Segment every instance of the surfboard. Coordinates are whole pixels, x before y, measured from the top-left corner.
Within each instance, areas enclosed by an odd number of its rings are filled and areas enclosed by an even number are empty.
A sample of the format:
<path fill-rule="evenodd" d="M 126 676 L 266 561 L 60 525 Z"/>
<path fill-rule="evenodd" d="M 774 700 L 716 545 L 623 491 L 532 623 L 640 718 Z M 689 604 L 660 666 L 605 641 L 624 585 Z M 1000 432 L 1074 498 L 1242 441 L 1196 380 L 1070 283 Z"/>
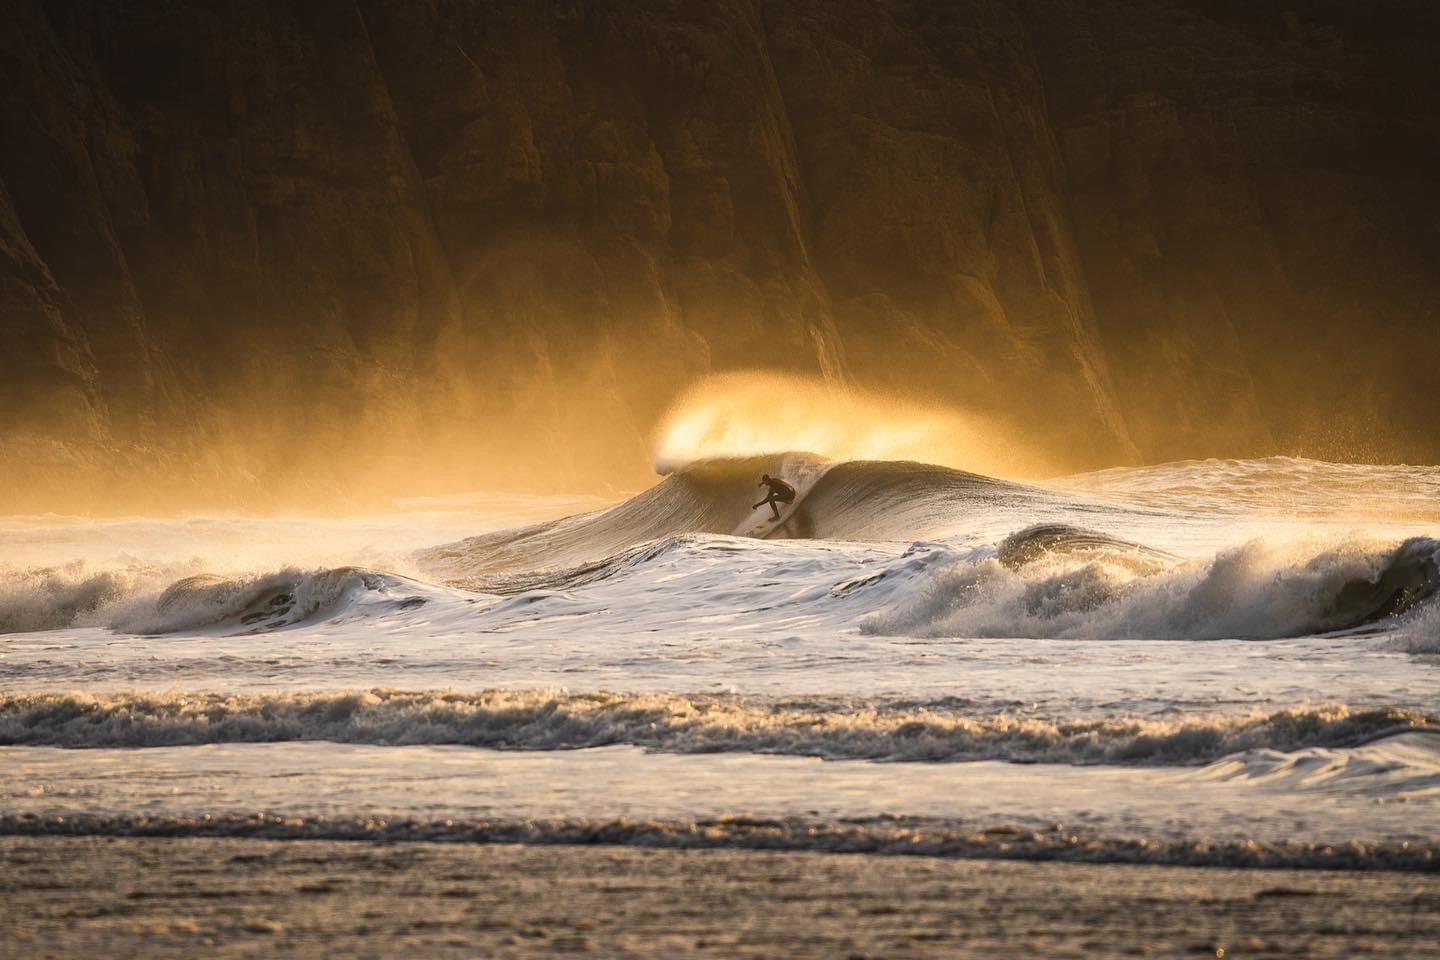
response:
<path fill-rule="evenodd" d="M 769 514 L 769 506 L 764 506 L 766 516 L 750 530 L 748 535 L 754 537 L 762 537 L 785 525 L 790 519 L 797 508 L 799 497 L 794 501 L 783 506 L 777 519 Z"/>

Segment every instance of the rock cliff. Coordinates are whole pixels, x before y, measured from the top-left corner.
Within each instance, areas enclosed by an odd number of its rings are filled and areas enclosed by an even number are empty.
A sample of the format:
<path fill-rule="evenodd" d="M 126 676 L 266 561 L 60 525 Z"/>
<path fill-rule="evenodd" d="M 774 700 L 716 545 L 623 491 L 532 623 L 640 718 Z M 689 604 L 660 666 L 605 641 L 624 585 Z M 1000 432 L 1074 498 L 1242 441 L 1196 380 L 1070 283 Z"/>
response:
<path fill-rule="evenodd" d="M 805 0 L 528 2 L 345 0 L 287 3 L 13 0 L 0 15 L 0 436 L 10 506 L 50 505 L 59 484 L 82 501 L 114 492 L 118 472 L 172 496 L 341 498 L 362 487 L 630 483 L 644 479 L 648 434 L 670 396 L 704 372 L 769 366 L 955 404 L 1002 421 L 1064 468 L 1172 457 L 1290 452 L 1349 458 L 1432 460 L 1440 456 L 1433 411 L 1440 396 L 1440 127 L 1435 109 L 1440 11 L 1420 0 L 1102 3 L 1097 0 Z"/>

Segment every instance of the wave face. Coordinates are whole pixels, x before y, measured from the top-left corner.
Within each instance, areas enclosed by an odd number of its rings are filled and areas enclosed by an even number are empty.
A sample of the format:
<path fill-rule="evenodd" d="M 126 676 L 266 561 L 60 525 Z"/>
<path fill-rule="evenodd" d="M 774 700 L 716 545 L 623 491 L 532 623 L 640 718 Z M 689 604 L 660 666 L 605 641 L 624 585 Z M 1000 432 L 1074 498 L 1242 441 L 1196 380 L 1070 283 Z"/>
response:
<path fill-rule="evenodd" d="M 1032 505 L 1066 502 L 1067 496 L 944 467 L 901 461 L 856 461 L 833 463 L 809 454 L 791 453 L 772 456 L 696 462 L 672 474 L 653 487 L 608 509 L 523 528 L 479 536 L 419 553 L 423 570 L 449 583 L 466 584 L 469 578 L 504 571 L 531 571 L 589 564 L 652 541 L 694 534 L 757 536 L 764 539 L 907 540 L 931 538 L 956 529 L 968 517 L 1001 505 L 1019 514 Z M 780 476 L 797 489 L 797 499 L 780 524 L 767 524 L 768 508 L 751 506 L 760 496 L 757 482 L 764 472 Z"/>
<path fill-rule="evenodd" d="M 375 690 L 336 693 L 223 694 L 31 694 L 0 697 L 0 745 L 77 747 L 140 747 L 311 740 L 390 745 L 453 744 L 524 750 L 562 750 L 621 744 L 679 753 L 741 752 L 898 761 L 1008 760 L 1026 762 L 1191 765 L 1252 749 L 1287 751 L 1308 747 L 1344 747 L 1403 732 L 1440 730 L 1440 717 L 1413 711 L 1336 706 L 1260 713 L 1171 717 L 1057 717 L 990 709 L 963 701 L 850 700 L 816 697 L 785 699 L 712 695 L 565 693 L 543 690 L 493 690 L 476 693 Z"/>

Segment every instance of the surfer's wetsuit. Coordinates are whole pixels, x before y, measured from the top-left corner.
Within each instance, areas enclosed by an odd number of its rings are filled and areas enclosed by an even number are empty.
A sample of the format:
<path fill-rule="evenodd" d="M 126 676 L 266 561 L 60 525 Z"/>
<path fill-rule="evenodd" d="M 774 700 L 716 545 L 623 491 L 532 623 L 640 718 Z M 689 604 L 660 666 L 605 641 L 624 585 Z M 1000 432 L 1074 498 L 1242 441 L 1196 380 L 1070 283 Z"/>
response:
<path fill-rule="evenodd" d="M 767 487 L 769 492 L 766 497 L 752 506 L 752 510 L 768 503 L 771 508 L 774 519 L 778 520 L 780 516 L 777 503 L 790 503 L 794 501 L 796 494 L 795 489 L 784 481 L 765 474 L 758 485 Z"/>

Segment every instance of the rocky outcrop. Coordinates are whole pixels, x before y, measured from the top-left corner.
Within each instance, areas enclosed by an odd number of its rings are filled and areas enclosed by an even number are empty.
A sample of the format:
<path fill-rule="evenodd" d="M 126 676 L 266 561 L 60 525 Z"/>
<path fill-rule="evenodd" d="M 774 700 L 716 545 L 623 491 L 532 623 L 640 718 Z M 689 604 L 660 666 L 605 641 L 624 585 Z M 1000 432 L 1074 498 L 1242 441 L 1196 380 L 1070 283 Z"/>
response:
<path fill-rule="evenodd" d="M 1435 460 L 1440 436 L 1427 419 L 1435 394 L 1440 135 L 1428 106 L 1440 84 L 1424 40 L 1439 24 L 1427 5 L 1394 0 L 1360 9 L 1338 2 L 1104 4 L 1082 0 L 834 3 L 815 0 L 520 2 L 346 0 L 277 5 L 15 0 L 0 18 L 0 430 L 14 505 L 49 477 L 115 496 L 115 469 L 182 488 L 315 501 L 364 489 L 643 481 L 649 432 L 670 396 L 701 373 L 764 365 L 949 402 L 1004 421 L 1065 467 L 1192 455 L 1286 452 Z"/>
<path fill-rule="evenodd" d="M 1440 73 L 1430 40 L 1440 34 L 1440 7 L 1401 0 L 1360 6 L 1335 0 L 1309 2 L 1103 3 L 1087 0 L 1037 0 L 1026 4 L 1067 186 L 1071 224 L 1127 425 L 1146 456 L 1155 459 L 1260 452 L 1303 453 L 1337 459 L 1438 462 L 1440 435 L 1434 421 L 1440 360 L 1440 126 L 1435 109 Z"/>

